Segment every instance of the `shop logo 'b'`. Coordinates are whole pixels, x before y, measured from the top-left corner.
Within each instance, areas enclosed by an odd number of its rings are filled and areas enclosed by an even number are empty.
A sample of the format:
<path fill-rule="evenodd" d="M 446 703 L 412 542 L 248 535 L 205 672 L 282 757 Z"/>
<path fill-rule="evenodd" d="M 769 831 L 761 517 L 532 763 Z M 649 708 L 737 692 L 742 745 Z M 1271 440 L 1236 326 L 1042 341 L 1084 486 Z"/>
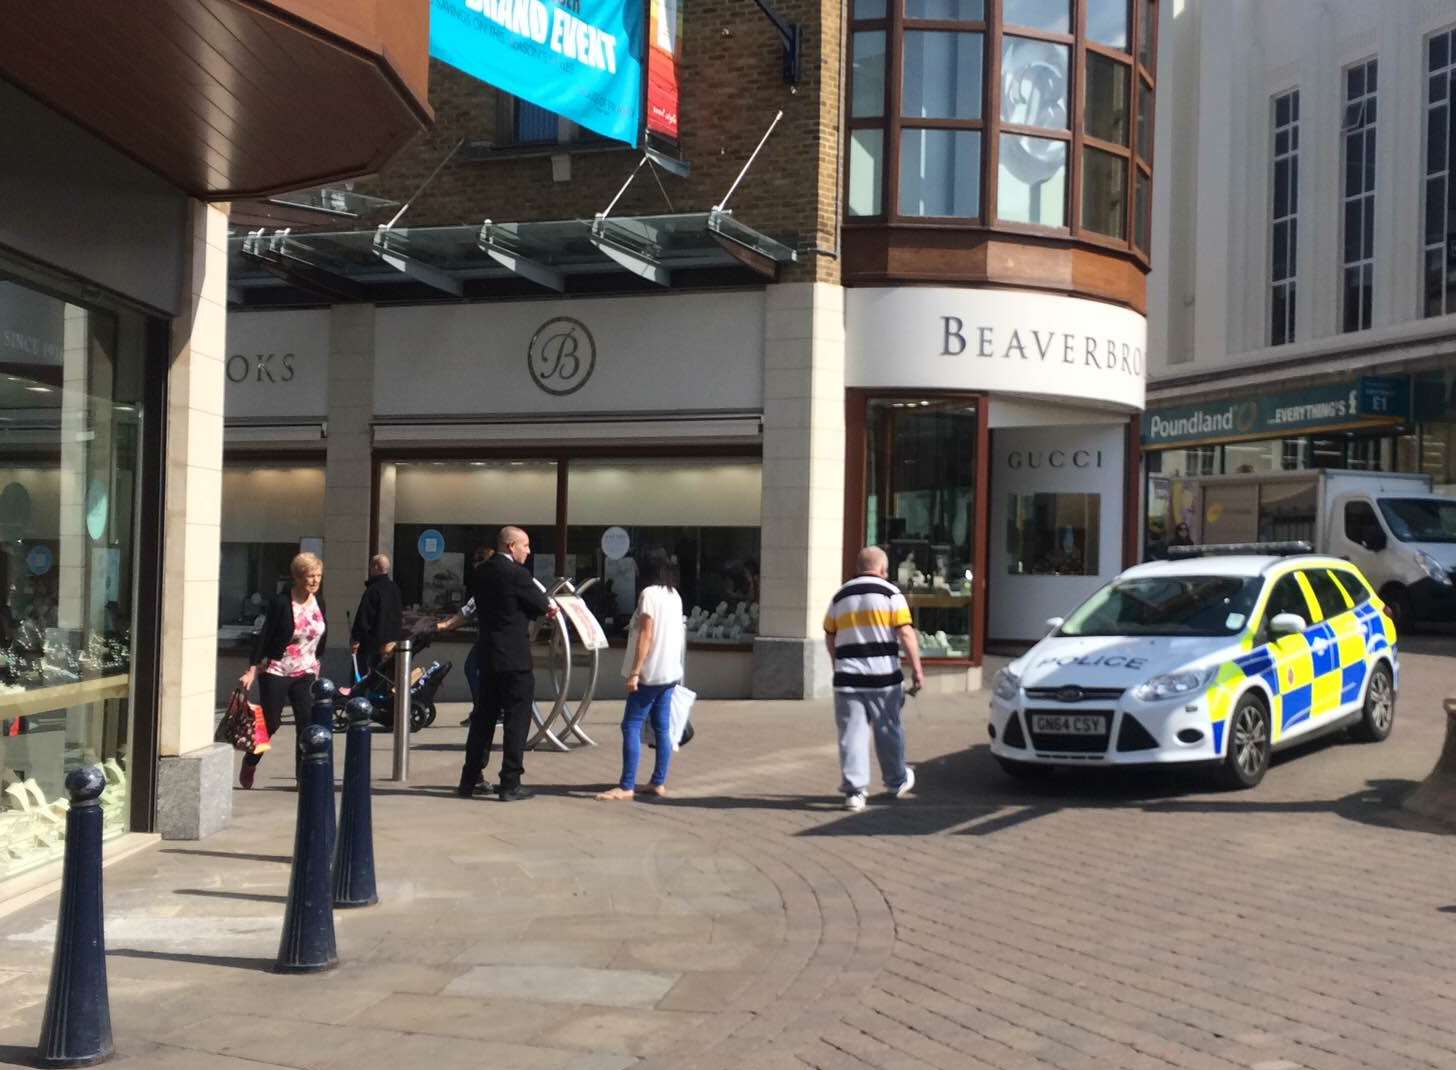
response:
<path fill-rule="evenodd" d="M 533 335 L 528 350 L 528 369 L 534 383 L 545 392 L 558 396 L 569 395 L 582 388 L 593 374 L 596 358 L 596 348 L 591 334 L 583 323 L 570 317 L 558 317 L 547 321 Z"/>

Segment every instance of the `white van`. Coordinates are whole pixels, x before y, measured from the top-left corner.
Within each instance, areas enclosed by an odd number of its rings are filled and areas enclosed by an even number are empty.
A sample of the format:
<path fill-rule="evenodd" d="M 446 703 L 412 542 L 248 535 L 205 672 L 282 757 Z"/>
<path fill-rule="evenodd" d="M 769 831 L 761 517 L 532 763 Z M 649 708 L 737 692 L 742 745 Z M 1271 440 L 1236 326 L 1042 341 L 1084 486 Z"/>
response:
<path fill-rule="evenodd" d="M 1395 621 L 1456 619 L 1456 498 L 1434 495 L 1430 478 L 1424 475 L 1321 470 L 1281 473 L 1254 473 L 1169 479 L 1163 486 L 1171 507 L 1170 526 L 1187 521 L 1193 543 L 1214 544 L 1301 540 L 1309 542 L 1315 551 L 1350 561 L 1369 579 Z M 1154 556 L 1161 556 L 1161 547 L 1153 547 Z"/>

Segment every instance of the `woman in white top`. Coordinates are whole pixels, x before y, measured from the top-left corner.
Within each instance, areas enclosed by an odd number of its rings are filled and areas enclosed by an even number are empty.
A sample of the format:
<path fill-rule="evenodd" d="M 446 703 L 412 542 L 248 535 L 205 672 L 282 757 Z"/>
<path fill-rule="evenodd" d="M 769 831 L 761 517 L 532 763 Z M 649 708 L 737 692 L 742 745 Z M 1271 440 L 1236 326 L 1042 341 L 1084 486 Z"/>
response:
<path fill-rule="evenodd" d="M 656 759 L 652 779 L 644 791 L 657 796 L 666 795 L 666 782 L 672 754 L 670 715 L 673 689 L 682 679 L 685 644 L 684 617 L 675 567 L 665 549 L 651 548 L 638 561 L 642 587 L 630 626 L 623 674 L 626 679 L 627 700 L 623 723 L 623 767 L 619 786 L 596 796 L 603 800 L 622 800 L 635 798 L 643 722 L 649 717 L 656 739 Z"/>

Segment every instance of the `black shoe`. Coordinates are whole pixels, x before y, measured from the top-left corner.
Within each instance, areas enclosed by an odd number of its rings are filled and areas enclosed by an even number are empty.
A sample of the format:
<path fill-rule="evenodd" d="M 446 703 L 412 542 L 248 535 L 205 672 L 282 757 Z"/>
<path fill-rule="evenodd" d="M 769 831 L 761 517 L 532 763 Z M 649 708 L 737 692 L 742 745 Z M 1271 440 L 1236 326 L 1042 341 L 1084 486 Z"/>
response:
<path fill-rule="evenodd" d="M 497 795 L 500 801 L 506 802 L 521 801 L 533 798 L 536 793 L 518 785 L 512 788 L 501 787 L 497 789 Z"/>
<path fill-rule="evenodd" d="M 491 789 L 489 783 L 478 777 L 474 778 L 475 782 L 471 782 L 472 778 L 462 776 L 456 790 L 457 797 L 470 798 L 478 794 L 488 794 Z"/>

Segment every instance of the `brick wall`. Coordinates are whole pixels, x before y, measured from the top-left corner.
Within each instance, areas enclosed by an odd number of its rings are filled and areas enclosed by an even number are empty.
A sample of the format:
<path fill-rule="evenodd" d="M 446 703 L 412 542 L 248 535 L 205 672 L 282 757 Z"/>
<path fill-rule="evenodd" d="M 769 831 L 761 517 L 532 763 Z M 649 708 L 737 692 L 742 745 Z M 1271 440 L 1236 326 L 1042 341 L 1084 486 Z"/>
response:
<path fill-rule="evenodd" d="M 782 17 L 805 27 L 800 83 L 792 93 L 782 78 L 782 50 L 776 32 L 751 0 L 687 0 L 680 72 L 682 149 L 693 169 L 689 179 L 660 174 L 673 211 L 705 211 L 719 202 L 779 108 L 785 116 L 729 205 L 738 220 L 800 248 L 800 262 L 781 273 L 785 281 L 838 281 L 838 260 L 810 250 L 836 250 L 840 158 L 838 145 L 842 19 L 840 5 L 829 0 L 769 0 Z M 569 182 L 553 182 L 550 156 L 466 161 L 454 158 L 415 201 L 401 225 L 479 224 L 485 217 L 501 222 L 587 217 L 604 210 L 640 157 L 625 147 L 618 151 L 573 154 Z M 378 176 L 357 181 L 356 190 L 401 201 L 409 198 L 460 137 L 506 143 L 509 136 L 497 136 L 497 91 L 456 70 L 432 59 L 429 96 L 436 113 L 436 126 L 404 151 Z M 659 186 L 644 171 L 614 210 L 614 215 L 668 212 Z M 370 224 L 386 220 L 393 209 L 365 221 Z"/>

